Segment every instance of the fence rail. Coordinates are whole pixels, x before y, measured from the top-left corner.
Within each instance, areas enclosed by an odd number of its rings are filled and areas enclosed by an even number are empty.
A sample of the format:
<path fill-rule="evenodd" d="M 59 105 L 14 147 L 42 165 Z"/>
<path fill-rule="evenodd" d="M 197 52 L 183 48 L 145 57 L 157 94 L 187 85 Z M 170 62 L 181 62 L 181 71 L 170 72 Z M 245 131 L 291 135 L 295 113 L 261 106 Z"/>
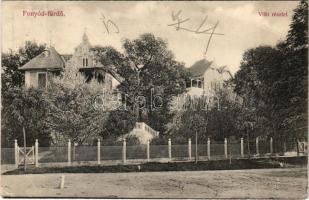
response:
<path fill-rule="evenodd" d="M 167 145 L 152 145 L 148 143 L 145 145 L 141 145 L 127 146 L 125 139 L 122 146 L 102 146 L 99 140 L 97 146 L 75 146 L 69 141 L 67 146 L 47 147 L 39 147 L 37 139 L 34 147 L 35 149 L 35 164 L 37 167 L 39 163 L 66 163 L 70 166 L 72 163 L 87 162 L 91 162 L 101 164 L 107 161 L 120 161 L 125 164 L 128 160 L 141 160 L 142 162 L 161 161 L 181 161 L 186 160 L 190 161 L 197 159 L 200 161 L 205 160 L 232 159 L 254 157 L 277 156 L 290 155 L 294 154 L 298 155 L 307 154 L 307 142 L 298 143 L 298 147 L 294 142 L 279 142 L 271 140 L 269 141 L 253 141 L 247 142 L 242 140 L 232 143 L 225 140 L 225 142 L 218 142 L 207 140 L 206 144 L 198 144 L 196 150 L 196 145 L 191 143 L 191 139 L 189 139 L 187 144 L 173 144 L 170 138 Z M 20 158 L 18 151 L 19 148 L 15 140 L 15 148 L 1 148 L 1 164 L 14 164 L 17 168 Z"/>

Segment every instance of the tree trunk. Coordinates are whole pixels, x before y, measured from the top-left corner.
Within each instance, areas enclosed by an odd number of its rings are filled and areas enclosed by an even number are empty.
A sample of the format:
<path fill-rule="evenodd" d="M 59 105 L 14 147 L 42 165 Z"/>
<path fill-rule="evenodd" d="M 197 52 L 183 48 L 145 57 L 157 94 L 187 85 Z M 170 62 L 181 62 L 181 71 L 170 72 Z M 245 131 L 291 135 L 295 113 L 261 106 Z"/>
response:
<path fill-rule="evenodd" d="M 198 147 L 197 144 L 198 146 L 197 142 L 198 144 L 197 139 L 197 130 L 195 133 L 195 164 L 197 164 L 198 156 Z"/>
<path fill-rule="evenodd" d="M 274 123 L 272 123 L 273 127 L 273 139 L 276 139 L 277 137 L 277 125 Z M 273 151 L 274 153 L 276 149 L 276 145 L 273 145 Z"/>
<path fill-rule="evenodd" d="M 248 129 L 246 127 L 247 137 L 247 142 L 248 154 L 249 159 L 250 157 L 250 141 Z"/>

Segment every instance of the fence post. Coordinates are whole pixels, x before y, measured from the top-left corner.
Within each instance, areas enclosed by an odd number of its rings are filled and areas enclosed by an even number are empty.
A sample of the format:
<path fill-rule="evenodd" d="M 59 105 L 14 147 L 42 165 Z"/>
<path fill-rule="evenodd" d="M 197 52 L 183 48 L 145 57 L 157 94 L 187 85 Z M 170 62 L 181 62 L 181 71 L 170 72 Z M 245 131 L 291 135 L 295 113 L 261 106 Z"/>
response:
<path fill-rule="evenodd" d="M 77 144 L 74 142 L 71 148 L 72 148 L 71 151 L 71 156 L 72 154 L 71 160 L 73 163 L 76 159 L 76 148 Z"/>
<path fill-rule="evenodd" d="M 171 162 L 171 156 L 172 158 L 171 151 L 171 140 L 169 137 L 168 142 L 168 151 L 169 159 Z"/>
<path fill-rule="evenodd" d="M 98 164 L 102 163 L 100 161 L 101 156 L 100 153 L 100 145 L 101 147 L 100 143 L 100 139 L 98 139 L 97 144 L 97 158 Z"/>
<path fill-rule="evenodd" d="M 191 148 L 192 150 L 191 143 L 191 138 L 189 138 L 188 141 L 188 156 L 190 161 L 192 159 L 192 155 Z"/>
<path fill-rule="evenodd" d="M 270 141 L 270 153 L 272 156 L 273 152 L 273 138 L 271 136 Z"/>
<path fill-rule="evenodd" d="M 224 141 L 224 150 L 225 158 L 227 159 L 228 158 L 227 149 L 227 138 L 225 138 Z"/>
<path fill-rule="evenodd" d="M 39 146 L 38 139 L 36 139 L 35 142 L 35 167 L 38 167 L 38 158 Z"/>
<path fill-rule="evenodd" d="M 126 140 L 124 137 L 123 142 L 122 155 L 122 160 L 124 165 L 126 162 Z"/>
<path fill-rule="evenodd" d="M 15 155 L 14 153 L 15 157 L 15 166 L 17 169 L 18 165 L 18 161 L 19 163 L 18 156 L 19 153 L 18 146 L 16 138 L 14 141 L 14 145 Z"/>
<path fill-rule="evenodd" d="M 241 138 L 241 156 L 243 159 L 244 155 L 244 147 L 243 138 Z"/>
<path fill-rule="evenodd" d="M 32 157 L 35 165 L 35 146 L 33 146 L 31 147 L 32 153 Z"/>
<path fill-rule="evenodd" d="M 210 160 L 210 138 L 208 138 L 207 141 L 207 150 L 208 160 Z"/>
<path fill-rule="evenodd" d="M 71 142 L 69 138 L 68 145 L 68 165 L 71 165 Z"/>
<path fill-rule="evenodd" d="M 150 143 L 151 142 L 147 141 L 147 162 L 151 161 L 150 160 Z"/>
<path fill-rule="evenodd" d="M 19 150 L 20 148 L 17 143 L 17 167 L 18 167 L 20 160 L 19 156 L 20 156 L 19 152 L 21 151 Z"/>
<path fill-rule="evenodd" d="M 259 155 L 259 139 L 260 138 L 256 137 L 256 153 L 258 157 Z"/>

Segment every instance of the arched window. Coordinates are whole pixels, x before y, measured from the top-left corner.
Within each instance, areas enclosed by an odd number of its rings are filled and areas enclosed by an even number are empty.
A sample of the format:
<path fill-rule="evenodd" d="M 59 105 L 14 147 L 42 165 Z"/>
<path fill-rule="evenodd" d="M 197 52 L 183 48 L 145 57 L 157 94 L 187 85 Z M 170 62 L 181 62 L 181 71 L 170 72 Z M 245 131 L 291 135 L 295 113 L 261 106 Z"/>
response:
<path fill-rule="evenodd" d="M 87 67 L 88 65 L 88 58 L 83 58 L 83 67 Z"/>

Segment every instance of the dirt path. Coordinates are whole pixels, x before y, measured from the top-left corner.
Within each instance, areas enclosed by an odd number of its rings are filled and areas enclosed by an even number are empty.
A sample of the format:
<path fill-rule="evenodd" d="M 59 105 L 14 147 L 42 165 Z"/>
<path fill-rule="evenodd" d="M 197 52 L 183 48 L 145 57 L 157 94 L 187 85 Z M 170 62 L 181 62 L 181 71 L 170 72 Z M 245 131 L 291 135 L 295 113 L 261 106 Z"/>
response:
<path fill-rule="evenodd" d="M 1 177 L 2 195 L 14 197 L 90 197 L 113 198 L 188 198 L 307 198 L 307 168 L 298 168 L 296 169 L 270 169 L 248 170 L 212 171 L 176 172 L 158 172 L 136 173 L 117 173 L 95 174 L 65 174 L 65 189 L 58 189 L 61 174 L 55 174 L 17 175 L 9 175 Z"/>

